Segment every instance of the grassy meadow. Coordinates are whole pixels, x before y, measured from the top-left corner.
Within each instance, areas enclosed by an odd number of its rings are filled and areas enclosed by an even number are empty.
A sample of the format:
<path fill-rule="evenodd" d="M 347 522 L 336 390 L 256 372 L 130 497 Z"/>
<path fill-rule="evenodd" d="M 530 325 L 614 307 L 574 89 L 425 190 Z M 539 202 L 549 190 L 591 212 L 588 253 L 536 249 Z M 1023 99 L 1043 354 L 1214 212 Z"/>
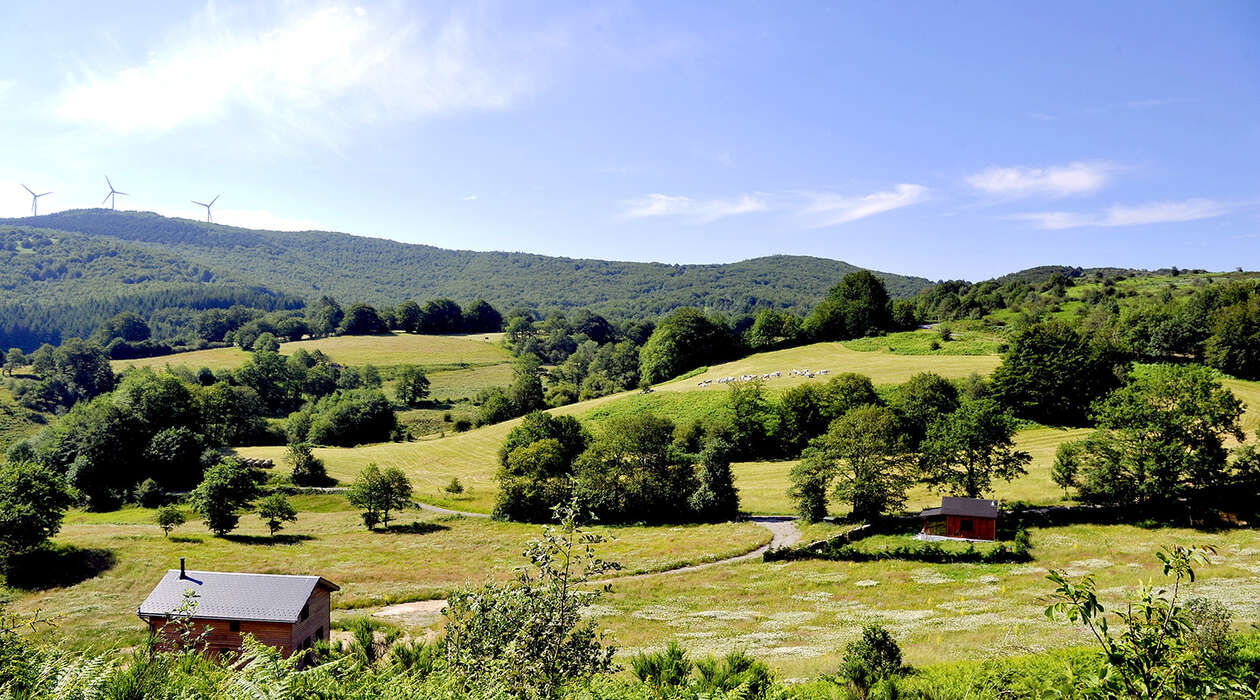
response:
<path fill-rule="evenodd" d="M 66 615 L 58 631 L 80 645 L 135 643 L 144 630 L 133 612 L 165 570 L 178 566 L 179 557 L 186 557 L 191 569 L 272 573 L 318 573 L 342 586 L 334 599 L 335 617 L 364 606 L 442 597 L 447 591 L 491 577 L 504 578 L 525 561 L 519 556 L 527 541 L 540 533 L 540 526 L 436 515 L 423 511 L 400 512 L 396 522 L 405 526 L 390 532 L 365 530 L 359 516 L 339 493 L 290 497 L 300 516 L 273 540 L 256 514 L 243 514 L 240 528 L 226 538 L 213 537 L 195 517 L 165 538 L 153 522 L 154 510 L 131 507 L 110 513 L 70 512 L 55 544 L 108 554 L 113 560 L 112 567 L 75 585 L 44 590 L 16 590 L 15 611 L 43 610 Z M 623 564 L 625 574 L 663 570 L 741 554 L 770 542 L 770 532 L 749 522 L 671 527 L 600 527 L 615 540 L 603 546 L 602 553 Z"/>
<path fill-rule="evenodd" d="M 1163 578 L 1153 552 L 1166 543 L 1215 545 L 1214 566 L 1199 568 L 1200 577 L 1188 592 L 1220 600 L 1234 612 L 1239 628 L 1259 619 L 1255 600 L 1260 594 L 1260 538 L 1251 530 L 1205 533 L 1182 529 L 1144 529 L 1128 526 L 1081 525 L 1032 530 L 1034 562 L 1002 565 L 958 564 L 941 565 L 896 561 L 861 563 L 814 561 L 740 563 L 619 583 L 600 609 L 602 623 L 614 632 L 624 654 L 659 648 L 674 638 L 698 654 L 741 648 L 765 660 L 786 676 L 802 678 L 837 670 L 844 644 L 860 634 L 863 624 L 881 623 L 895 635 L 911 665 L 999 657 L 1083 644 L 1088 641 L 1082 628 L 1048 620 L 1043 614 L 1051 584 L 1044 578 L 1048 568 L 1064 569 L 1074 576 L 1094 573 L 1105 603 L 1110 607 L 1144 581 Z M 816 539 L 839 526 L 811 526 L 806 539 Z"/>
<path fill-rule="evenodd" d="M 405 364 L 415 364 L 432 371 L 475 368 L 510 363 L 512 358 L 498 343 L 502 334 L 452 335 L 421 335 L 396 332 L 390 334 L 359 336 L 338 336 L 282 343 L 279 352 L 287 356 L 300 349 L 322 351 L 334 361 L 345 366 L 360 366 L 368 364 L 383 368 Z M 251 354 L 234 347 L 193 351 L 156 357 L 111 361 L 116 372 L 131 367 L 151 367 L 155 369 L 184 366 L 194 371 L 204 366 L 216 371 L 234 369 L 245 363 Z M 454 384 L 467 383 L 468 379 L 454 378 Z"/>

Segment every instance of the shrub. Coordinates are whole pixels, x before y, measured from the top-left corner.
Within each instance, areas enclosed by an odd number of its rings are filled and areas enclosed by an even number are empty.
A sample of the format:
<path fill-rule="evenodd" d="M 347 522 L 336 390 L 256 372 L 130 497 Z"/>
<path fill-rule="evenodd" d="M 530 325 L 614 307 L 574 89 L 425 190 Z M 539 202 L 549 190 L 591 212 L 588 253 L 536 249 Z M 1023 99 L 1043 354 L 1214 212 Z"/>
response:
<path fill-rule="evenodd" d="M 867 625 L 863 630 L 861 637 L 846 645 L 844 665 L 842 671 L 843 676 L 859 690 L 862 695 L 879 681 L 893 676 L 899 672 L 902 664 L 902 654 L 898 644 L 889 632 L 880 625 Z"/>
<path fill-rule="evenodd" d="M 453 496 L 464 493 L 465 488 L 457 477 L 453 477 L 449 484 L 444 489 L 445 492 Z"/>
<path fill-rule="evenodd" d="M 142 507 L 149 508 L 156 508 L 162 504 L 166 495 L 164 491 L 153 478 L 148 478 L 139 484 L 136 491 L 136 500 Z"/>
<path fill-rule="evenodd" d="M 472 428 L 472 421 L 465 418 L 460 418 L 455 421 L 453 426 L 454 432 L 466 432 Z"/>
<path fill-rule="evenodd" d="M 633 672 L 640 682 L 650 686 L 659 694 L 663 695 L 665 691 L 683 688 L 688 683 L 694 664 L 687 656 L 687 651 L 675 640 L 671 640 L 665 649 L 659 652 L 640 652 L 629 660 Z"/>
<path fill-rule="evenodd" d="M 155 515 L 155 522 L 163 531 L 164 537 L 169 536 L 170 531 L 186 522 L 186 517 L 182 509 L 174 505 L 167 505 L 160 507 Z"/>
<path fill-rule="evenodd" d="M 327 475 L 324 463 L 318 457 L 314 456 L 311 446 L 306 443 L 290 443 L 287 449 L 285 459 L 292 468 L 292 480 L 295 485 L 320 487 L 328 485 L 331 481 Z"/>

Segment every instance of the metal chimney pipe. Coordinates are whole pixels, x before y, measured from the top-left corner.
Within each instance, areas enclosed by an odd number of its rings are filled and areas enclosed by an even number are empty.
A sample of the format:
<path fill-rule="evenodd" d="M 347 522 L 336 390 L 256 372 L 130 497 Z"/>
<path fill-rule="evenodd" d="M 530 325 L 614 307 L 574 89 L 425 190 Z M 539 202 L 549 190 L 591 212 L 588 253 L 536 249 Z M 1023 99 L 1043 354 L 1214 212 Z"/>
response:
<path fill-rule="evenodd" d="M 183 579 L 187 578 L 185 571 L 185 558 L 181 556 L 180 561 L 180 574 L 179 578 Z"/>

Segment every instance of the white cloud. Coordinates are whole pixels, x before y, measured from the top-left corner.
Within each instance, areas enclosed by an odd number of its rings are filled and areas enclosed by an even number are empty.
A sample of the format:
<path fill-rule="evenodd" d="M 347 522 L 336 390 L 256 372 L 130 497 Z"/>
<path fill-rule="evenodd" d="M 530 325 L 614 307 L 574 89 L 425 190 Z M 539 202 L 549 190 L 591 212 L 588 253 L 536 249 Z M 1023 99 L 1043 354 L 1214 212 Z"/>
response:
<path fill-rule="evenodd" d="M 655 193 L 627 202 L 622 217 L 629 219 L 664 217 L 688 218 L 699 222 L 708 222 L 732 216 L 773 211 L 787 212 L 802 217 L 807 227 L 816 228 L 841 224 L 918 203 L 925 199 L 927 188 L 916 184 L 897 184 L 892 189 L 861 196 L 853 196 L 830 192 L 797 192 L 744 194 L 728 199 L 697 199 L 686 196 Z"/>
<path fill-rule="evenodd" d="M 502 109 L 532 90 L 533 80 L 522 42 L 490 35 L 461 13 L 430 21 L 415 20 L 385 11 L 369 13 L 358 7 L 332 5 L 313 9 L 300 3 L 262 24 L 233 15 L 225 18 L 212 4 L 185 27 L 167 37 L 146 62 L 117 70 L 83 69 L 60 94 L 57 116 L 68 122 L 103 126 L 122 133 L 165 131 L 186 125 L 213 122 L 238 112 L 279 124 L 278 128 L 319 124 L 325 129 L 339 121 L 354 124 L 474 110 Z"/>
<path fill-rule="evenodd" d="M 1065 165 L 1042 168 L 1014 167 L 991 167 L 966 177 L 967 184 L 987 194 L 1006 197 L 1022 197 L 1034 195 L 1045 195 L 1058 197 L 1096 192 L 1106 185 L 1116 166 L 1103 162 L 1075 162 Z"/>
<path fill-rule="evenodd" d="M 1038 228 L 1052 230 L 1086 227 L 1116 227 L 1193 221 L 1220 216 L 1229 212 L 1229 206 L 1210 199 L 1196 198 L 1180 201 L 1153 202 L 1137 205 L 1115 205 L 1099 213 L 1078 213 L 1057 211 L 1045 212 L 1033 212 L 1015 215 L 1014 219 L 1033 222 Z"/>
<path fill-rule="evenodd" d="M 827 193 L 814 193 L 810 195 L 811 202 L 803 209 L 805 214 L 815 219 L 812 226 L 816 228 L 841 224 L 919 203 L 925 199 L 928 189 L 922 185 L 912 184 L 897 184 L 891 190 L 874 193 L 860 197 L 851 197 Z"/>
<path fill-rule="evenodd" d="M 732 199 L 705 199 L 699 200 L 684 196 L 676 196 L 654 193 L 645 197 L 628 202 L 623 217 L 630 219 L 661 217 L 688 217 L 704 223 L 731 216 L 768 211 L 771 207 L 765 195 L 757 194 L 745 194 Z"/>

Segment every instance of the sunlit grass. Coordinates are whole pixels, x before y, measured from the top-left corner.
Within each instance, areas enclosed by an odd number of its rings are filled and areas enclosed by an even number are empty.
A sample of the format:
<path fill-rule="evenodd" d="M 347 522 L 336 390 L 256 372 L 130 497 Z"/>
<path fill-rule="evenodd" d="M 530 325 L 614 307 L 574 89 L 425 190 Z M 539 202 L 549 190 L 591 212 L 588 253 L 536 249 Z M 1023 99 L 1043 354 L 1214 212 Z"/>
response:
<path fill-rule="evenodd" d="M 499 522 L 477 518 L 446 518 L 423 512 L 399 513 L 396 523 L 420 522 L 432 529 L 422 534 L 369 532 L 341 495 L 291 496 L 299 512 L 298 522 L 287 525 L 278 544 L 273 544 L 260 520 L 253 514 L 242 515 L 241 527 L 228 538 L 213 537 L 190 513 L 190 521 L 166 538 L 152 521 L 155 511 L 131 507 L 111 513 L 71 512 L 55 544 L 110 551 L 116 559 L 113 568 L 75 585 L 42 591 L 15 591 L 14 610 L 27 611 L 39 608 L 51 614 L 65 614 L 57 632 L 76 644 L 98 646 L 136 643 L 144 630 L 134 611 L 163 573 L 185 556 L 189 569 L 321 575 L 342 586 L 333 603 L 340 608 L 440 597 L 465 583 L 480 583 L 488 577 L 504 578 L 525 562 L 520 555 L 527 541 L 540 533 L 541 526 Z M 595 527 L 614 538 L 600 553 L 624 565 L 626 573 L 661 570 L 741 554 L 768 542 L 771 534 L 751 523 L 665 527 Z"/>

